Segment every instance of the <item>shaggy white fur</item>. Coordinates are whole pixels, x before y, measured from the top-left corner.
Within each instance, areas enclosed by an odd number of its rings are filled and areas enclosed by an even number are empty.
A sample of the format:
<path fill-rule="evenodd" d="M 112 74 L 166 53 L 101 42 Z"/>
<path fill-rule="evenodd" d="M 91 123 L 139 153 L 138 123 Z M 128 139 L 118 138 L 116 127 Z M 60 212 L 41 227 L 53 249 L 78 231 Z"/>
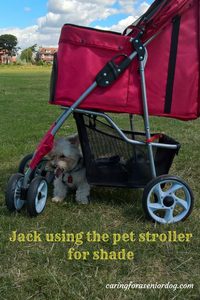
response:
<path fill-rule="evenodd" d="M 69 188 L 76 189 L 76 202 L 83 204 L 88 204 L 89 200 L 90 190 L 90 186 L 87 181 L 86 176 L 86 171 L 83 165 L 83 160 L 82 155 L 80 150 L 78 134 L 64 138 L 60 138 L 55 141 L 53 149 L 49 155 L 52 164 L 56 169 L 55 173 L 54 188 L 54 196 L 51 201 L 58 203 L 63 201 L 67 195 Z"/>

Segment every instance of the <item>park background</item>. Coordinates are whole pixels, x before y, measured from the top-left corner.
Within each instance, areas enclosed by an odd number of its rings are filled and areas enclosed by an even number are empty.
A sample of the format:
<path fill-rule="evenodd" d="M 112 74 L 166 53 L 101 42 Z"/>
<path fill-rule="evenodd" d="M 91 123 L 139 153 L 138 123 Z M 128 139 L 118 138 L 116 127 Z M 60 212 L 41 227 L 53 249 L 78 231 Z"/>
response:
<path fill-rule="evenodd" d="M 199 190 L 200 164 L 199 145 L 200 125 L 199 120 L 185 122 L 169 119 L 151 117 L 151 131 L 164 132 L 180 142 L 182 147 L 172 166 L 170 174 L 177 175 L 186 180 L 194 192 L 195 204 L 192 214 L 186 221 L 178 224 L 162 226 L 152 223 L 145 219 L 141 204 L 142 190 L 137 190 L 106 188 L 93 188 L 91 195 L 91 204 L 87 206 L 79 206 L 75 203 L 73 193 L 63 204 L 55 205 L 50 200 L 52 191 L 50 187 L 48 202 L 44 212 L 36 218 L 29 218 L 25 209 L 21 212 L 11 214 L 5 206 L 4 193 L 8 179 L 12 173 L 16 173 L 20 160 L 27 154 L 33 152 L 39 141 L 60 112 L 59 108 L 48 105 L 51 65 L 47 64 L 37 66 L 26 62 L 0 64 L 0 213 L 1 217 L 0 236 L 0 291 L 1 299 L 75 299 L 182 299 L 199 299 L 200 295 L 199 246 Z M 13 230 L 26 233 L 37 231 L 42 233 L 51 232 L 55 233 L 63 231 L 76 233 L 81 232 L 96 231 L 102 233 L 127 233 L 134 231 L 138 236 L 141 232 L 164 233 L 171 231 L 187 233 L 192 233 L 193 237 L 190 243 L 141 243 L 121 242 L 115 247 L 110 243 L 85 243 L 77 248 L 81 251 L 87 250 L 91 252 L 103 248 L 108 251 L 124 249 L 134 252 L 135 257 L 133 261 L 92 260 L 82 261 L 67 261 L 66 256 L 67 251 L 71 244 L 63 243 L 37 243 L 21 242 L 11 243 L 8 238 Z M 53 30 L 59 32 L 59 28 L 68 15 L 70 22 L 76 23 L 76 16 L 67 14 L 66 9 L 71 10 L 57 1 L 64 10 L 60 13 L 55 1 L 44 1 L 49 5 L 43 11 L 43 19 L 34 27 L 35 32 L 28 30 L 25 23 L 18 28 L 8 28 L 2 17 L 0 34 L 12 34 L 16 35 L 22 50 L 43 42 L 42 37 L 47 36 L 53 40 Z M 106 28 L 121 29 L 120 20 L 124 20 L 131 16 L 130 6 L 134 11 L 136 17 L 143 2 L 139 1 L 134 2 L 135 6 L 131 5 L 132 1 L 92 1 L 102 9 L 118 9 L 123 6 L 127 9 L 124 16 L 118 15 L 119 20 L 110 20 L 110 24 L 102 26 L 102 19 L 95 23 L 90 22 L 94 26 L 100 26 Z M 170 289 L 138 289 L 125 291 L 121 289 L 106 289 L 106 284 L 111 283 L 150 283 L 195 284 L 193 289 L 178 289 L 174 291 Z M 72 117 L 61 130 L 60 135 L 70 134 L 76 132 L 76 127 Z M 123 115 L 113 115 L 114 118 L 122 128 L 126 128 L 127 124 Z M 57 9 L 57 13 L 60 17 L 55 23 L 52 13 L 52 8 Z M 143 129 L 141 119 L 136 116 L 136 126 L 139 130 Z M 84 1 L 73 1 L 83 9 Z M 56 46 L 56 40 L 50 45 L 47 40 L 45 46 Z M 31 10 L 31 4 L 25 8 L 28 14 Z M 86 25 L 87 21 L 78 19 L 81 24 Z M 46 31 L 46 24 L 51 29 L 51 33 Z M 35 16 L 32 27 L 39 16 Z M 37 0 L 35 5 L 40 5 Z M 85 20 L 90 20 L 87 15 Z"/>

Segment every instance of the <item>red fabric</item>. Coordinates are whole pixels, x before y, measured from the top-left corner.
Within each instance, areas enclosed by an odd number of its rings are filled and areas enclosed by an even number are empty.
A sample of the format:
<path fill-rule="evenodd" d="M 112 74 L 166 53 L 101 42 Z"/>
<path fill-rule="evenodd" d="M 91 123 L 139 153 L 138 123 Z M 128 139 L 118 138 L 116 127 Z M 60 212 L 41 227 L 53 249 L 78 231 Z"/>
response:
<path fill-rule="evenodd" d="M 186 2 L 193 5 L 188 7 L 185 0 L 169 1 L 168 11 L 165 6 L 149 24 L 146 32 L 144 38 L 150 37 L 151 33 L 159 30 L 159 26 L 166 26 L 162 32 L 147 46 L 148 54 L 148 60 L 146 66 L 146 79 L 149 114 L 156 116 L 163 116 L 187 120 L 194 119 L 198 117 L 200 113 L 199 72 L 199 48 L 199 0 L 193 0 Z M 65 25 L 62 29 L 57 57 L 58 69 L 54 101 L 51 103 L 66 106 L 70 106 L 95 80 L 97 74 L 109 60 L 118 54 L 129 54 L 133 52 L 132 46 L 130 42 L 130 37 L 108 32 L 94 30 L 86 28 L 69 25 Z M 131 65 L 117 81 L 109 87 L 103 88 L 98 87 L 81 103 L 80 108 L 95 109 L 102 111 L 142 114 L 140 79 L 138 68 L 138 62 L 136 58 Z M 172 23 L 171 17 L 180 10 L 182 15 L 181 19 L 175 75 L 171 113 L 164 112 L 169 60 L 171 43 Z M 157 24 L 154 28 L 154 20 Z"/>
<path fill-rule="evenodd" d="M 161 7 L 152 17 L 146 25 L 145 22 L 141 20 L 138 25 L 142 28 L 144 25 L 145 30 L 144 39 L 148 40 L 147 39 L 152 36 L 157 32 L 170 23 L 173 17 L 179 14 L 182 14 L 184 11 L 189 9 L 194 2 L 194 0 L 175 0 L 171 0 L 164 4 L 164 6 L 161 5 Z M 197 0 L 195 0 L 195 1 L 199 1 Z"/>
<path fill-rule="evenodd" d="M 52 130 L 55 125 L 54 123 L 45 135 L 37 147 L 36 151 L 34 154 L 34 156 L 29 166 L 32 170 L 34 170 L 43 157 L 51 151 L 53 147 L 54 137 L 51 133 Z"/>
<path fill-rule="evenodd" d="M 146 140 L 147 143 L 151 143 L 155 141 L 156 140 L 157 140 L 163 136 L 162 134 L 156 134 L 154 135 L 150 138 Z"/>
<path fill-rule="evenodd" d="M 98 31 L 66 25 L 62 29 L 57 56 L 58 62 L 58 78 L 56 86 L 55 104 L 67 105 L 71 105 L 89 86 L 94 81 L 97 74 L 108 61 L 118 54 L 124 53 L 131 53 L 132 49 L 129 37 L 124 37 L 119 34 L 111 34 L 104 31 Z M 128 91 L 127 89 L 130 71 L 128 69 L 121 78 L 110 87 L 106 88 L 97 88 L 87 99 L 85 103 L 80 107 L 94 108 L 101 109 L 105 102 L 119 108 L 119 112 L 122 106 L 126 106 Z M 113 103 L 113 98 L 116 101 Z"/>

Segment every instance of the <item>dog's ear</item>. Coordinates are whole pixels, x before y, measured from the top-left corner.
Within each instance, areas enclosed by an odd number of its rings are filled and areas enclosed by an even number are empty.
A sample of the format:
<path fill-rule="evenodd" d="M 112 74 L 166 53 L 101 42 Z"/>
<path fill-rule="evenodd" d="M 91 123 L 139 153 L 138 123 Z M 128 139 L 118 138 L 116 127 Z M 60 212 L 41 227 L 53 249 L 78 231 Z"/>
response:
<path fill-rule="evenodd" d="M 76 134 L 69 136 L 68 139 L 71 144 L 74 145 L 78 146 L 80 143 L 78 134 Z"/>

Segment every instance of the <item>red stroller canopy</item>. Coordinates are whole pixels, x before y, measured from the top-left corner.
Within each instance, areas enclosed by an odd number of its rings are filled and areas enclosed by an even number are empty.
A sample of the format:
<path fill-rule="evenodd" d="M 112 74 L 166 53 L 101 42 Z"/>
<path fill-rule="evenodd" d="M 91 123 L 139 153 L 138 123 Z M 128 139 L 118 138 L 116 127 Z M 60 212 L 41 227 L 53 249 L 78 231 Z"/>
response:
<path fill-rule="evenodd" d="M 153 3 L 150 7 L 133 25 L 144 29 L 145 35 L 150 37 L 158 31 L 159 31 L 164 27 L 170 23 L 173 18 L 174 17 L 179 14 L 179 15 L 183 13 L 185 9 L 186 10 L 189 9 L 192 4 L 193 0 L 157 0 L 153 2 Z"/>
<path fill-rule="evenodd" d="M 95 80 L 96 76 L 106 63 L 119 54 L 130 55 L 134 50 L 129 37 L 135 37 L 138 31 L 143 31 L 142 40 L 144 42 L 151 40 L 147 46 L 148 58 L 145 69 L 149 115 L 170 117 L 185 120 L 190 120 L 199 117 L 200 113 L 199 73 L 200 67 L 200 44 L 199 40 L 200 26 L 200 0 L 156 0 L 140 18 L 126 30 L 126 34 L 122 35 L 112 32 L 66 24 L 62 28 L 57 56 L 54 63 L 52 91 L 50 103 L 66 106 L 72 105 L 79 97 Z M 136 58 L 123 74 L 111 86 L 104 88 L 98 87 L 81 103 L 80 108 L 93 109 L 110 112 L 118 112 L 136 114 L 143 114 L 141 98 L 140 78 L 138 72 L 138 63 Z"/>

